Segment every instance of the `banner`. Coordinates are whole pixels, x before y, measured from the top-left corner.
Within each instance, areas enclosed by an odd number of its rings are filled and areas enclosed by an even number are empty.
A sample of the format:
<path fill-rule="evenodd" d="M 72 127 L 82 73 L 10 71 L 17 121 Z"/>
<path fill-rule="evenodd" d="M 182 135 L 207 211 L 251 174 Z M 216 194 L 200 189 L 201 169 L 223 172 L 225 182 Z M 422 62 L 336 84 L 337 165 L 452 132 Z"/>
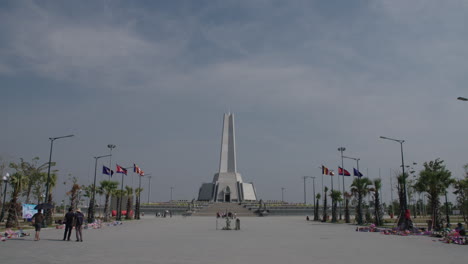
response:
<path fill-rule="evenodd" d="M 34 214 L 38 212 L 38 211 L 34 209 L 37 206 L 34 204 L 23 204 L 22 207 L 23 218 L 30 219 L 31 219 Z"/>

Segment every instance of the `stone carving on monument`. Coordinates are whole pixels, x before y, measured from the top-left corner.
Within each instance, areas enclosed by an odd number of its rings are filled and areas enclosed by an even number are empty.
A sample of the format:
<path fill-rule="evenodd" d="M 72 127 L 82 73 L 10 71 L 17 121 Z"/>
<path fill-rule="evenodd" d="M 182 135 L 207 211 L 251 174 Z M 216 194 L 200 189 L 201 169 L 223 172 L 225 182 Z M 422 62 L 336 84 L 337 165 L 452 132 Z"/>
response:
<path fill-rule="evenodd" d="M 219 170 L 214 176 L 212 183 L 203 183 L 199 190 L 198 201 L 225 202 L 233 202 L 256 201 L 257 197 L 253 183 L 245 183 L 242 179 L 241 174 L 237 172 L 236 161 L 234 114 L 229 113 L 224 115 L 221 146 Z"/>

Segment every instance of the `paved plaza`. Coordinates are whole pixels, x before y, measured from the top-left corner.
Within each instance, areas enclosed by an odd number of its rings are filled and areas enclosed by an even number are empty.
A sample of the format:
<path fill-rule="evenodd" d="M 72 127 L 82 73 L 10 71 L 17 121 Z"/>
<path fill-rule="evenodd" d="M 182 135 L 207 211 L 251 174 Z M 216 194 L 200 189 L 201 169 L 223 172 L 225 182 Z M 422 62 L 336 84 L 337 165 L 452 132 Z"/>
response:
<path fill-rule="evenodd" d="M 228 231 L 216 230 L 216 219 L 212 217 L 188 217 L 158 218 L 147 216 L 140 221 L 125 222 L 122 226 L 105 227 L 97 230 L 84 230 L 84 242 L 68 242 L 62 241 L 63 230 L 52 229 L 42 230 L 41 241 L 33 242 L 33 231 L 30 237 L 9 240 L 0 244 L 1 263 L 169 263 L 277 263 L 315 263 L 319 264 L 352 263 L 366 264 L 407 263 L 415 264 L 420 263 L 466 263 L 467 247 L 463 246 L 444 244 L 429 237 L 415 236 L 406 237 L 396 236 L 387 236 L 376 233 L 355 232 L 355 227 L 344 224 L 325 224 L 305 221 L 304 217 L 246 217 L 241 220 L 241 231 Z M 220 219 L 219 226 L 223 223 Z"/>

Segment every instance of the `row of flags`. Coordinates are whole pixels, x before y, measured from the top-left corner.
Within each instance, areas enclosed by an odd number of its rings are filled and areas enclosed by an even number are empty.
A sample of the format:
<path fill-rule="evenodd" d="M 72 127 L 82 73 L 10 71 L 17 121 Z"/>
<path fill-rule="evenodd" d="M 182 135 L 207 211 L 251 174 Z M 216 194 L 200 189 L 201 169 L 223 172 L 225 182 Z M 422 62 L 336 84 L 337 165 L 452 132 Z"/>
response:
<path fill-rule="evenodd" d="M 122 173 L 126 176 L 128 172 L 126 168 L 122 167 L 117 164 L 116 165 L 116 173 Z M 102 173 L 108 175 L 109 175 L 112 177 L 114 173 L 114 171 L 109 168 L 105 166 L 103 166 Z M 133 171 L 141 176 L 144 176 L 144 171 L 135 164 L 134 163 Z"/>
<path fill-rule="evenodd" d="M 335 175 L 333 171 L 326 167 L 322 165 L 322 175 L 326 175 L 333 176 Z M 351 176 L 350 172 L 345 169 L 338 167 L 338 175 L 347 176 Z M 360 171 L 354 168 L 353 169 L 353 175 L 358 177 L 362 177 L 363 175 Z"/>

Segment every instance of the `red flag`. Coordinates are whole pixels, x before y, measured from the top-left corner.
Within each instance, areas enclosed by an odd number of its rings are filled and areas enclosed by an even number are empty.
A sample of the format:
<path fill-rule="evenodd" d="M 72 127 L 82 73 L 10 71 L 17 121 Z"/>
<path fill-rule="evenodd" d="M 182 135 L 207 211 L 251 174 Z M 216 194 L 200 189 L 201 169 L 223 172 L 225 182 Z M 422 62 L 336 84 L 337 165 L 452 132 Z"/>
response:
<path fill-rule="evenodd" d="M 127 170 L 124 168 L 116 164 L 116 173 L 122 173 L 126 175 L 127 175 Z"/>
<path fill-rule="evenodd" d="M 343 169 L 340 167 L 338 167 L 338 169 L 339 175 L 343 175 Z M 344 169 L 344 176 L 351 176 L 351 175 L 348 171 Z"/>
<path fill-rule="evenodd" d="M 140 169 L 140 173 L 139 174 L 140 176 L 144 176 L 144 171 Z"/>
<path fill-rule="evenodd" d="M 334 176 L 335 175 L 333 171 L 331 169 L 329 173 L 330 176 Z"/>

